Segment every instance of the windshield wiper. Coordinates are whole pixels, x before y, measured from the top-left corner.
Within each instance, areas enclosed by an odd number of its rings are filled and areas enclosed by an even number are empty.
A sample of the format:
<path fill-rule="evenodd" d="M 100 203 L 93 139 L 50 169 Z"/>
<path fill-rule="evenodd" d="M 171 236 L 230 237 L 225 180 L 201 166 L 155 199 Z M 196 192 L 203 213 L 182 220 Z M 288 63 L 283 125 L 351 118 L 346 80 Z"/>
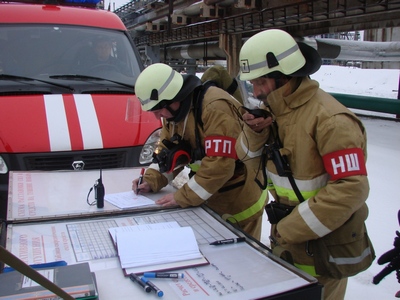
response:
<path fill-rule="evenodd" d="M 128 88 L 133 89 L 133 85 L 126 84 L 122 82 L 112 80 L 104 78 L 92 76 L 82 75 L 76 75 L 67 74 L 63 75 L 53 75 L 48 77 L 54 79 L 59 79 L 78 80 L 93 80 L 106 81 L 114 83 Z"/>
<path fill-rule="evenodd" d="M 21 76 L 6 74 L 0 74 L 0 80 L 5 80 L 24 81 L 36 81 L 41 82 L 46 84 L 55 86 L 70 90 L 70 91 L 74 91 L 74 89 L 73 88 L 69 86 L 56 83 L 49 81 L 39 79 L 35 78 Z"/>

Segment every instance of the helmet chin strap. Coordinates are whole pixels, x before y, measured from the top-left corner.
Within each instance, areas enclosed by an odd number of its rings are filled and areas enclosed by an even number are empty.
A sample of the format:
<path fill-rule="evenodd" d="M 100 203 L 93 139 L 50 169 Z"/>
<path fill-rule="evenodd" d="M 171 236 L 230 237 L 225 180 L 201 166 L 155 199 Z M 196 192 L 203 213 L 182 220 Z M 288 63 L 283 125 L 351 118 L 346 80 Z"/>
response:
<path fill-rule="evenodd" d="M 172 117 L 167 119 L 167 121 L 174 121 L 174 120 L 178 114 L 180 109 L 180 105 L 177 110 L 173 110 L 169 105 L 164 108 L 167 109 L 172 116 Z"/>

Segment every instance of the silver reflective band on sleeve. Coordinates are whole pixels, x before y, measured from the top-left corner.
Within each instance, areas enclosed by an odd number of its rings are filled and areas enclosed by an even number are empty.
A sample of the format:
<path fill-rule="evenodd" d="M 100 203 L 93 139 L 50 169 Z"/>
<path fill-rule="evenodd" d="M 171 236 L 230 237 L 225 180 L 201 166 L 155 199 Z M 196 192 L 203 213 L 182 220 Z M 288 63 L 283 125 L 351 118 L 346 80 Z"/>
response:
<path fill-rule="evenodd" d="M 265 60 L 262 61 L 251 65 L 241 65 L 240 70 L 245 73 L 247 72 L 256 70 L 267 66 L 267 61 Z M 278 62 L 285 58 L 294 53 L 299 49 L 297 44 L 295 44 L 295 45 L 282 53 L 275 56 Z"/>
<path fill-rule="evenodd" d="M 205 201 L 209 199 L 209 198 L 213 195 L 209 193 L 201 186 L 195 181 L 195 176 L 194 176 L 187 182 L 188 186 L 192 189 L 194 193 L 198 195 L 198 197 Z"/>
<path fill-rule="evenodd" d="M 240 144 L 242 149 L 246 155 L 250 158 L 253 158 L 261 156 L 263 149 L 263 147 L 257 151 L 255 152 L 249 150 L 243 141 L 243 135 L 240 140 Z"/>
<path fill-rule="evenodd" d="M 298 205 L 298 211 L 300 215 L 312 231 L 320 237 L 322 237 L 331 232 L 331 230 L 321 223 L 311 210 L 309 206 L 309 201 L 305 201 Z"/>
<path fill-rule="evenodd" d="M 163 92 L 171 82 L 173 79 L 175 74 L 174 72 L 176 71 L 172 70 L 168 78 L 164 84 L 158 89 L 158 94 L 160 99 L 149 99 L 151 98 L 145 99 L 139 99 L 142 105 L 144 105 L 150 102 L 150 101 L 159 100 L 163 100 L 161 96 L 161 95 Z"/>
<path fill-rule="evenodd" d="M 153 169 L 159 171 L 159 165 L 155 163 L 151 163 L 148 168 L 151 169 Z"/>
<path fill-rule="evenodd" d="M 295 179 L 296 184 L 301 192 L 305 191 L 303 192 L 315 191 L 322 188 L 322 187 L 326 186 L 327 183 L 329 179 L 329 174 L 325 173 L 324 174 L 309 180 L 303 180 Z M 287 178 L 288 177 L 281 177 L 278 175 L 271 172 L 268 172 L 268 177 L 271 179 L 275 186 L 280 187 L 291 190 L 293 190 L 292 186 Z"/>
<path fill-rule="evenodd" d="M 168 174 L 166 173 L 160 173 L 169 181 L 167 182 L 171 182 L 174 179 L 173 174 L 173 173 Z M 159 165 L 157 164 L 153 163 L 151 164 L 150 164 L 148 168 L 151 169 L 153 169 L 159 172 L 160 172 Z"/>

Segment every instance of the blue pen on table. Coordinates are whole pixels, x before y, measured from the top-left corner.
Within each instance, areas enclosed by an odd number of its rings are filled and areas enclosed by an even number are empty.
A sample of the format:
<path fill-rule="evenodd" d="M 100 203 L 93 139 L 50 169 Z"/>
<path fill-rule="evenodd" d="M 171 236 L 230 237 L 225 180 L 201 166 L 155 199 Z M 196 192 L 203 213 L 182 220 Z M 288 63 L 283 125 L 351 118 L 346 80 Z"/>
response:
<path fill-rule="evenodd" d="M 140 191 L 139 185 L 142 184 L 143 180 L 144 172 L 145 172 L 145 168 L 142 168 L 140 173 L 137 186 L 138 186 L 136 190 L 136 194 L 138 194 Z"/>
<path fill-rule="evenodd" d="M 246 240 L 245 237 L 240 237 L 238 238 L 234 238 L 222 240 L 218 240 L 211 243 L 209 244 L 212 245 L 221 245 L 237 243 L 244 242 Z"/>
<path fill-rule="evenodd" d="M 67 262 L 65 261 L 57 261 L 53 262 L 49 262 L 47 263 L 35 264 L 29 265 L 30 267 L 34 269 L 43 268 L 51 268 L 55 267 L 66 266 L 67 264 Z M 4 273 L 10 272 L 15 270 L 11 267 L 4 267 L 3 272 Z"/>
<path fill-rule="evenodd" d="M 162 290 L 161 290 L 155 285 L 145 277 L 141 277 L 141 279 L 143 283 L 148 285 L 155 293 L 158 297 L 162 297 L 164 293 L 163 292 Z"/>
<path fill-rule="evenodd" d="M 145 277 L 150 278 L 169 278 L 173 279 L 178 278 L 184 278 L 184 274 L 182 273 L 172 273 L 164 272 L 160 273 L 156 272 L 146 272 L 142 275 Z"/>
<path fill-rule="evenodd" d="M 135 274 L 131 273 L 129 276 L 130 280 L 137 283 L 143 288 L 146 293 L 150 293 L 152 290 L 152 289 L 149 285 L 142 281 L 140 277 Z"/>

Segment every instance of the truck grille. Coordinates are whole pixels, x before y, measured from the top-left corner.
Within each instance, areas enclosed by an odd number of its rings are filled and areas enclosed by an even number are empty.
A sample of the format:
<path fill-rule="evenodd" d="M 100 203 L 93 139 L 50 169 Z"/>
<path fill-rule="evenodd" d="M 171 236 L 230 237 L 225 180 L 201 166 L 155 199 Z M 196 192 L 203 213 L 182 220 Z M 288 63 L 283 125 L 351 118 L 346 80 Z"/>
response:
<path fill-rule="evenodd" d="M 72 163 L 75 161 L 83 161 L 85 165 L 84 169 L 99 169 L 100 167 L 105 168 L 117 168 L 122 166 L 124 161 L 124 153 L 113 153 L 111 154 L 102 155 L 100 156 L 96 155 L 74 156 L 41 157 L 30 157 L 26 158 L 25 163 L 26 167 L 30 170 L 65 170 L 72 169 Z"/>
<path fill-rule="evenodd" d="M 24 170 L 43 170 L 47 171 L 56 170 L 73 170 L 72 163 L 78 161 L 83 161 L 85 165 L 84 170 L 97 169 L 101 169 L 116 168 L 138 166 L 138 159 L 141 147 L 136 148 L 122 148 L 107 150 L 102 149 L 100 150 L 96 150 L 72 152 L 58 152 L 46 153 L 42 155 L 35 154 L 24 156 L 23 160 L 25 165 Z"/>

